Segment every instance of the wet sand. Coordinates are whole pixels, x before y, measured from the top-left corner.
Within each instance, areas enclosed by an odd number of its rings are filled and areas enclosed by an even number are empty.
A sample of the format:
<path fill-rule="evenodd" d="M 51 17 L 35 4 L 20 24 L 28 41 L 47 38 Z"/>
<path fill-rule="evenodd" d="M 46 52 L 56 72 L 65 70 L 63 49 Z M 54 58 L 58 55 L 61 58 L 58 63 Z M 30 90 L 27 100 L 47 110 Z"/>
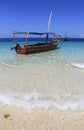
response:
<path fill-rule="evenodd" d="M 22 108 L 17 107 L 13 107 L 6 105 L 1 105 L 0 110 L 0 130 L 84 130 L 84 111 L 76 110 L 78 111 L 69 109 L 67 110 L 62 110 L 62 111 L 57 109 L 51 108 L 47 110 L 43 109 L 34 109 L 30 112 L 29 112 L 26 110 Z"/>

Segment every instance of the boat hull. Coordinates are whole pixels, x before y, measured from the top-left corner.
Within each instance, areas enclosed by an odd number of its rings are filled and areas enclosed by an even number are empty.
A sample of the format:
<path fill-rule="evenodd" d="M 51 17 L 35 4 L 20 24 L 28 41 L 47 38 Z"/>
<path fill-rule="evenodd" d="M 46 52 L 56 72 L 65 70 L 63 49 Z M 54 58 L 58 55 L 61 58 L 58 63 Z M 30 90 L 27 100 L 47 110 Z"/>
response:
<path fill-rule="evenodd" d="M 32 45 L 24 46 L 26 47 L 21 47 L 17 48 L 16 52 L 19 54 L 30 54 L 44 52 L 49 51 L 57 48 L 58 43 L 48 43 L 46 44 Z"/>

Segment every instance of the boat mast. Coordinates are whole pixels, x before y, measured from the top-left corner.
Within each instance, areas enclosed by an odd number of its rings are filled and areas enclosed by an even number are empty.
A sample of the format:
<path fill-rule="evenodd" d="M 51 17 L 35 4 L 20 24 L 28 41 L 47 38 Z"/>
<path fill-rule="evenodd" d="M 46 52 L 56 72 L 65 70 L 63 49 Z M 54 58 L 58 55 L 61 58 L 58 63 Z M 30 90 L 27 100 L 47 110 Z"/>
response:
<path fill-rule="evenodd" d="M 47 32 L 48 32 L 46 35 L 46 44 L 48 42 L 48 38 L 49 34 L 48 34 L 50 30 L 50 26 L 52 14 L 52 10 L 51 10 L 48 22 L 48 28 Z"/>
<path fill-rule="evenodd" d="M 48 33 L 50 30 L 50 26 L 52 14 L 52 10 L 51 10 L 48 22 Z"/>

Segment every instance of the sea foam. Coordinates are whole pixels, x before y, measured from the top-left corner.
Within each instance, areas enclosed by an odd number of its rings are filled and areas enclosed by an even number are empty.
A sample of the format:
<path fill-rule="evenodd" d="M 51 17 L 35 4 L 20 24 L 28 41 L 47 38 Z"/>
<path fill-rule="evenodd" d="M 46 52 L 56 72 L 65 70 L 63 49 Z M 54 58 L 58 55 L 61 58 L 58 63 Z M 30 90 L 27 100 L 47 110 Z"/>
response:
<path fill-rule="evenodd" d="M 72 66 L 80 69 L 84 69 L 84 63 L 71 63 Z"/>
<path fill-rule="evenodd" d="M 21 94 L 0 94 L 0 102 L 13 106 L 18 107 L 22 107 L 28 110 L 29 111 L 30 111 L 35 108 L 43 108 L 47 110 L 49 108 L 53 107 L 61 110 L 65 110 L 70 108 L 71 109 L 82 109 L 83 111 L 84 107 L 84 96 L 76 95 L 72 96 L 74 95 L 68 94 L 64 94 L 58 95 L 60 94 L 53 95 L 53 97 L 51 97 L 51 95 L 44 94 L 36 91 L 34 91 L 28 94 L 27 93 Z"/>

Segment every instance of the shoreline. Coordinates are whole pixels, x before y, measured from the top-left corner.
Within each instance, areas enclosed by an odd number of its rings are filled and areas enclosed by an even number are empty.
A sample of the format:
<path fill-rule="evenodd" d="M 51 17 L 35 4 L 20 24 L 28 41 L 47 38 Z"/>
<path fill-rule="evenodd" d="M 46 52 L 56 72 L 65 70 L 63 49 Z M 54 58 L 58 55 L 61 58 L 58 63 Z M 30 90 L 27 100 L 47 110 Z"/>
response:
<path fill-rule="evenodd" d="M 29 112 L 24 109 L 20 107 L 13 107 L 3 104 L 2 106 L 1 104 L 0 113 L 0 129 L 3 130 L 12 130 L 10 129 L 15 130 L 39 130 L 37 129 L 42 130 L 83 130 L 84 128 L 84 110 L 73 110 L 69 109 L 67 110 L 60 110 L 53 108 L 49 108 L 48 110 L 42 109 L 36 109 L 38 108 L 31 110 L 33 111 Z"/>
<path fill-rule="evenodd" d="M 37 54 L 33 56 L 29 55 L 28 57 L 24 56 L 20 56 L 13 54 L 10 55 L 10 53 L 3 56 L 1 53 L 0 71 L 1 73 L 0 82 L 0 130 L 84 130 L 84 76 L 84 70 L 76 68 L 64 61 L 70 61 L 68 62 L 73 63 L 75 62 L 74 57 L 75 59 L 78 55 L 78 61 L 79 61 L 83 61 L 83 57 L 81 58 L 79 54 L 73 56 L 73 51 L 68 52 L 73 48 L 68 48 L 68 45 L 67 48 L 70 49 L 66 51 L 66 50 L 61 51 L 61 49 L 56 51 L 56 53 L 54 52 L 43 53 L 38 55 Z M 77 66 L 82 65 L 78 62 Z M 25 108 L 26 105 L 28 109 Z M 79 49 L 78 47 L 78 51 L 79 53 Z M 71 57 L 69 57 L 70 55 L 71 53 Z M 70 60 L 66 59 L 70 58 Z M 31 109 L 31 111 L 27 110 Z M 60 107 L 61 109 L 58 108 Z M 62 108 L 64 107 L 65 109 Z M 73 108 L 78 108 L 76 109 Z"/>

